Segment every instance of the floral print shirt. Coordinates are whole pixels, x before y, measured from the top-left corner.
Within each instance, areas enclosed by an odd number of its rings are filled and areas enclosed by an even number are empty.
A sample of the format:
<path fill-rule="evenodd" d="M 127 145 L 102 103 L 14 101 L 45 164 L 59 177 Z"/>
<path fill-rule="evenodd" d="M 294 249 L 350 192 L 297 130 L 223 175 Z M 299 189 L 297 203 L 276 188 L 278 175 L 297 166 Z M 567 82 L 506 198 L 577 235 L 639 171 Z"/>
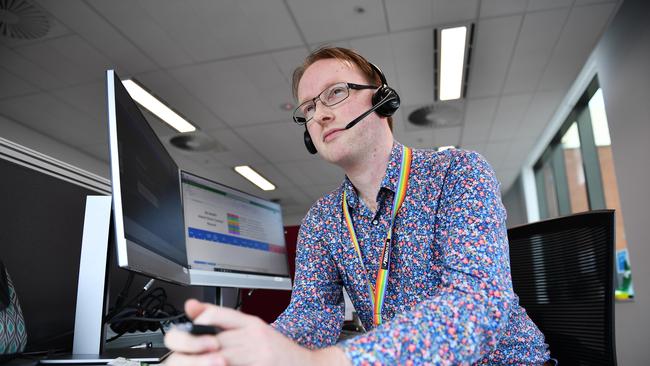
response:
<path fill-rule="evenodd" d="M 367 333 L 337 344 L 355 365 L 540 365 L 550 358 L 544 337 L 519 304 L 511 283 L 508 246 L 505 221 L 506 213 L 501 201 L 498 182 L 491 167 L 478 153 L 455 149 L 440 152 L 414 149 L 406 197 L 396 217 L 390 254 L 390 268 L 382 313 L 382 325 L 373 326 L 373 310 L 367 281 L 374 285 L 384 239 L 390 227 L 392 203 L 399 175 L 403 146 L 395 141 L 377 199 L 377 212 L 372 212 L 363 202 L 347 177 L 339 188 L 318 200 L 303 220 L 297 244 L 295 281 L 290 304 L 273 325 L 280 332 L 309 348 L 320 348 L 336 344 L 344 318 L 343 286 L 347 291 Z M 347 202 L 361 250 L 363 267 L 355 250 L 342 213 L 342 191 L 347 193 Z"/>

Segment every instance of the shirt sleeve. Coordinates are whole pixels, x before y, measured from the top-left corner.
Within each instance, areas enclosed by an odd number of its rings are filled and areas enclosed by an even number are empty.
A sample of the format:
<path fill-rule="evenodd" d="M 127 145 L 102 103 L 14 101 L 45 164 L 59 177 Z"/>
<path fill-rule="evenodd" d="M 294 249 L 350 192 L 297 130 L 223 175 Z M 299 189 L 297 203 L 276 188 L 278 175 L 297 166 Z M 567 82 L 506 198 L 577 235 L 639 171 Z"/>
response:
<path fill-rule="evenodd" d="M 329 251 L 327 242 L 325 238 L 327 233 L 326 220 L 321 220 L 316 204 L 304 219 L 299 232 L 296 256 L 296 271 L 290 304 L 272 325 L 277 330 L 301 345 L 310 348 L 321 348 L 335 344 L 340 333 L 344 318 L 344 303 L 342 289 L 342 283 L 336 266 Z"/>
<path fill-rule="evenodd" d="M 463 151 L 452 152 L 452 160 L 444 181 L 435 220 L 434 246 L 442 251 L 444 265 L 440 273 L 441 281 L 431 296 L 408 311 L 400 314 L 366 334 L 339 344 L 354 364 L 432 364 L 437 365 L 460 364 L 467 365 L 481 359 L 497 344 L 498 336 L 508 322 L 514 295 L 511 282 L 505 218 L 506 214 L 500 198 L 499 185 L 489 164 L 479 154 Z"/>

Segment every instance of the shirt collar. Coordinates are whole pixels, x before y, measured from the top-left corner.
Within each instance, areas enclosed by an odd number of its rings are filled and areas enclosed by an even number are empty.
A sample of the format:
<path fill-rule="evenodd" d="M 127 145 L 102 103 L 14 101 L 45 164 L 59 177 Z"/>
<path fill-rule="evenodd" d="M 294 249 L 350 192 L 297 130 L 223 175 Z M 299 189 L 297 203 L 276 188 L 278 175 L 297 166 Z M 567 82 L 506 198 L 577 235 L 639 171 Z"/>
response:
<path fill-rule="evenodd" d="M 400 173 L 400 168 L 402 157 L 403 145 L 396 141 L 394 141 L 385 175 L 381 182 L 380 189 L 384 188 L 389 190 L 394 193 L 395 192 Z M 346 194 L 349 207 L 353 208 L 357 206 L 359 199 L 357 192 L 349 178 L 346 176 L 342 187 Z"/>

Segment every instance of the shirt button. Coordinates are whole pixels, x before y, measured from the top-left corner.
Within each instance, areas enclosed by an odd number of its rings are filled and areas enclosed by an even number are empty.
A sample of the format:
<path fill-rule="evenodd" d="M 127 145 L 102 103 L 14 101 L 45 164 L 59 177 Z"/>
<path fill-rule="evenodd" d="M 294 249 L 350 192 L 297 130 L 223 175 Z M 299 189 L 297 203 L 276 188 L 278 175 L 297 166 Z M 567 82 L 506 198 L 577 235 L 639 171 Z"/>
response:
<path fill-rule="evenodd" d="M 377 225 L 378 224 L 378 220 L 373 220 L 372 223 L 373 225 Z"/>

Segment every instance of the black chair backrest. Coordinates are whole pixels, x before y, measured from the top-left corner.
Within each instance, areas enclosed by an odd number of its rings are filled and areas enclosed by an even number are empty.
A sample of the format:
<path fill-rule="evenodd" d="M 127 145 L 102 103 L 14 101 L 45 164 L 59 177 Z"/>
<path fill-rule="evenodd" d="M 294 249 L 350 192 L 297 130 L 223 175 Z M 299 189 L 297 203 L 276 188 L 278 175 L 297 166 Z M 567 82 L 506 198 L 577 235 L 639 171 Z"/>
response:
<path fill-rule="evenodd" d="M 559 360 L 560 365 L 616 365 L 616 358 L 614 338 L 614 286 L 613 282 L 614 248 L 614 210 L 597 210 L 538 222 L 515 227 L 508 230 L 513 288 L 530 317 L 544 334 L 553 357 Z"/>

